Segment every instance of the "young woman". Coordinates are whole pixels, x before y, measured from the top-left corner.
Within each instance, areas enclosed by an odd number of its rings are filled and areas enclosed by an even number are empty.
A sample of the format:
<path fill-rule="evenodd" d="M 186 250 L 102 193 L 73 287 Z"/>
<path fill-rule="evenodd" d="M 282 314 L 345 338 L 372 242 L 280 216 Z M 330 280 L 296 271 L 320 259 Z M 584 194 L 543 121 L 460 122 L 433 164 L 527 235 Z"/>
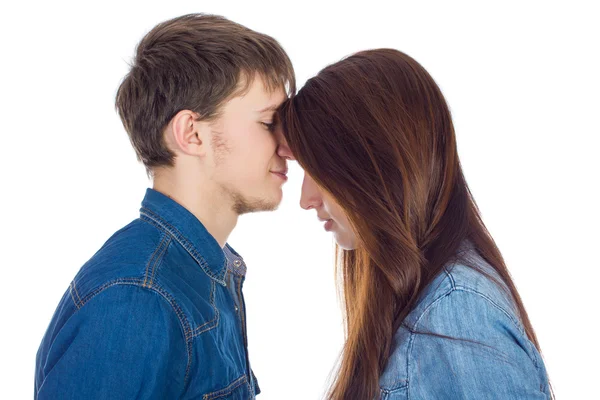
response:
<path fill-rule="evenodd" d="M 287 142 L 282 145 L 306 171 L 300 204 L 306 209 L 315 208 L 326 229 L 333 232 L 337 243 L 338 264 L 345 309 L 346 339 L 336 377 L 328 394 L 329 399 L 546 399 L 552 396 L 538 342 L 522 302 L 498 249 L 482 221 L 461 169 L 450 111 L 438 86 L 421 65 L 403 53 L 388 48 L 357 53 L 325 68 L 280 109 L 281 128 Z"/>

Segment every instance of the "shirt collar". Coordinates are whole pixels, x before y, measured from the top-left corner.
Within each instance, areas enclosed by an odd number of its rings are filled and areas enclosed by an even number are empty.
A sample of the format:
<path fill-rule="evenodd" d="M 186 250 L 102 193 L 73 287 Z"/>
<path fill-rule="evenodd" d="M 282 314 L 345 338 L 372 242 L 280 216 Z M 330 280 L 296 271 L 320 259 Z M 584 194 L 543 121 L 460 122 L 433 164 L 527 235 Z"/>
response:
<path fill-rule="evenodd" d="M 232 262 L 230 255 L 226 255 L 214 237 L 209 233 L 201 222 L 187 209 L 169 197 L 153 189 L 148 188 L 140 210 L 141 218 L 149 219 L 170 233 L 195 260 L 210 277 L 225 285 L 226 266 Z"/>

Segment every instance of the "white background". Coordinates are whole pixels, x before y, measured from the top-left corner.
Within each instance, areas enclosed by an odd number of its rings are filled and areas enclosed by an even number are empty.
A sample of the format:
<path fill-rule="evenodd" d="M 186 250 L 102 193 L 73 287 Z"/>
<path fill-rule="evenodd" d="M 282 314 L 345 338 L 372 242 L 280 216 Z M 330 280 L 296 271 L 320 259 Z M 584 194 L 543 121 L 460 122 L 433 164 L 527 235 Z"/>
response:
<path fill-rule="evenodd" d="M 538 335 L 552 383 L 559 399 L 586 399 L 597 395 L 599 349 L 598 338 L 598 206 L 600 79 L 598 11 L 585 2 L 418 2 L 360 3 L 298 2 L 129 2 L 114 3 L 4 2 L 0 10 L 1 213 L 1 262 L 0 399 L 32 398 L 35 354 L 57 304 L 75 273 L 114 231 L 135 218 L 148 181 L 131 148 L 113 106 L 115 93 L 140 38 L 158 22 L 189 12 L 213 12 L 275 37 L 286 49 L 295 65 L 299 86 L 326 65 L 358 50 L 381 47 L 396 47 L 417 59 L 439 83 L 452 109 L 465 174 L 489 228 L 506 259 Z M 332 240 L 312 213 L 298 208 L 302 171 L 293 163 L 280 211 L 242 217 L 229 242 L 243 255 L 249 267 L 246 289 L 250 353 L 265 399 L 320 399 L 344 338 L 334 284 Z"/>

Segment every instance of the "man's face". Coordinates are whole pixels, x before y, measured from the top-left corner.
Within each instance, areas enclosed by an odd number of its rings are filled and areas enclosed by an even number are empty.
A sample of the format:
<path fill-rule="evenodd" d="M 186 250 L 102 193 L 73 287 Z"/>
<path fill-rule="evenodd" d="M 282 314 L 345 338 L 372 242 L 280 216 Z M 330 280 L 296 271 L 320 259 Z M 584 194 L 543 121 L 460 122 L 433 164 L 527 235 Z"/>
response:
<path fill-rule="evenodd" d="M 211 178 L 223 192 L 227 196 L 232 200 L 234 210 L 238 215 L 250 212 L 275 210 L 282 199 L 282 185 L 287 179 L 287 167 L 285 158 L 280 157 L 276 152 L 278 144 L 272 129 L 277 108 L 286 98 L 283 88 L 270 93 L 265 87 L 261 78 L 256 76 L 246 95 L 233 98 L 224 104 L 219 118 L 213 123 L 211 131 L 212 165 Z"/>

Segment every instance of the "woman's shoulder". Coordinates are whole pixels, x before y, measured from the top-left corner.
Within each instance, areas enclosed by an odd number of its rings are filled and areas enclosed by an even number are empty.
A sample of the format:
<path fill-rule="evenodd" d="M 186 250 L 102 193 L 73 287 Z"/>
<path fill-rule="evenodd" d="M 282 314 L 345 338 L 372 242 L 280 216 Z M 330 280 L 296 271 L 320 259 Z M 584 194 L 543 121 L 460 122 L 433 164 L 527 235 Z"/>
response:
<path fill-rule="evenodd" d="M 537 393 L 537 385 L 543 385 L 545 373 L 541 358 L 527 337 L 508 288 L 499 275 L 489 264 L 480 260 L 475 263 L 455 263 L 447 265 L 423 292 L 420 300 L 395 335 L 395 346 L 380 382 L 381 389 L 390 393 L 408 391 L 409 381 L 414 390 L 430 387 L 464 386 L 464 390 L 504 390 L 497 387 L 491 388 L 481 388 L 478 382 L 505 376 Z"/>
<path fill-rule="evenodd" d="M 494 309 L 513 321 L 518 327 L 522 328 L 518 316 L 518 312 L 509 289 L 497 271 L 480 257 L 475 254 L 471 254 L 467 262 L 462 261 L 446 265 L 438 275 L 423 291 L 418 302 L 406 319 L 404 324 L 411 328 L 417 328 L 426 324 L 428 328 L 434 328 L 438 325 L 446 325 L 449 319 L 461 321 L 468 318 L 469 314 L 480 313 L 491 315 L 490 310 Z M 434 312 L 436 308 L 448 308 L 445 313 Z"/>

